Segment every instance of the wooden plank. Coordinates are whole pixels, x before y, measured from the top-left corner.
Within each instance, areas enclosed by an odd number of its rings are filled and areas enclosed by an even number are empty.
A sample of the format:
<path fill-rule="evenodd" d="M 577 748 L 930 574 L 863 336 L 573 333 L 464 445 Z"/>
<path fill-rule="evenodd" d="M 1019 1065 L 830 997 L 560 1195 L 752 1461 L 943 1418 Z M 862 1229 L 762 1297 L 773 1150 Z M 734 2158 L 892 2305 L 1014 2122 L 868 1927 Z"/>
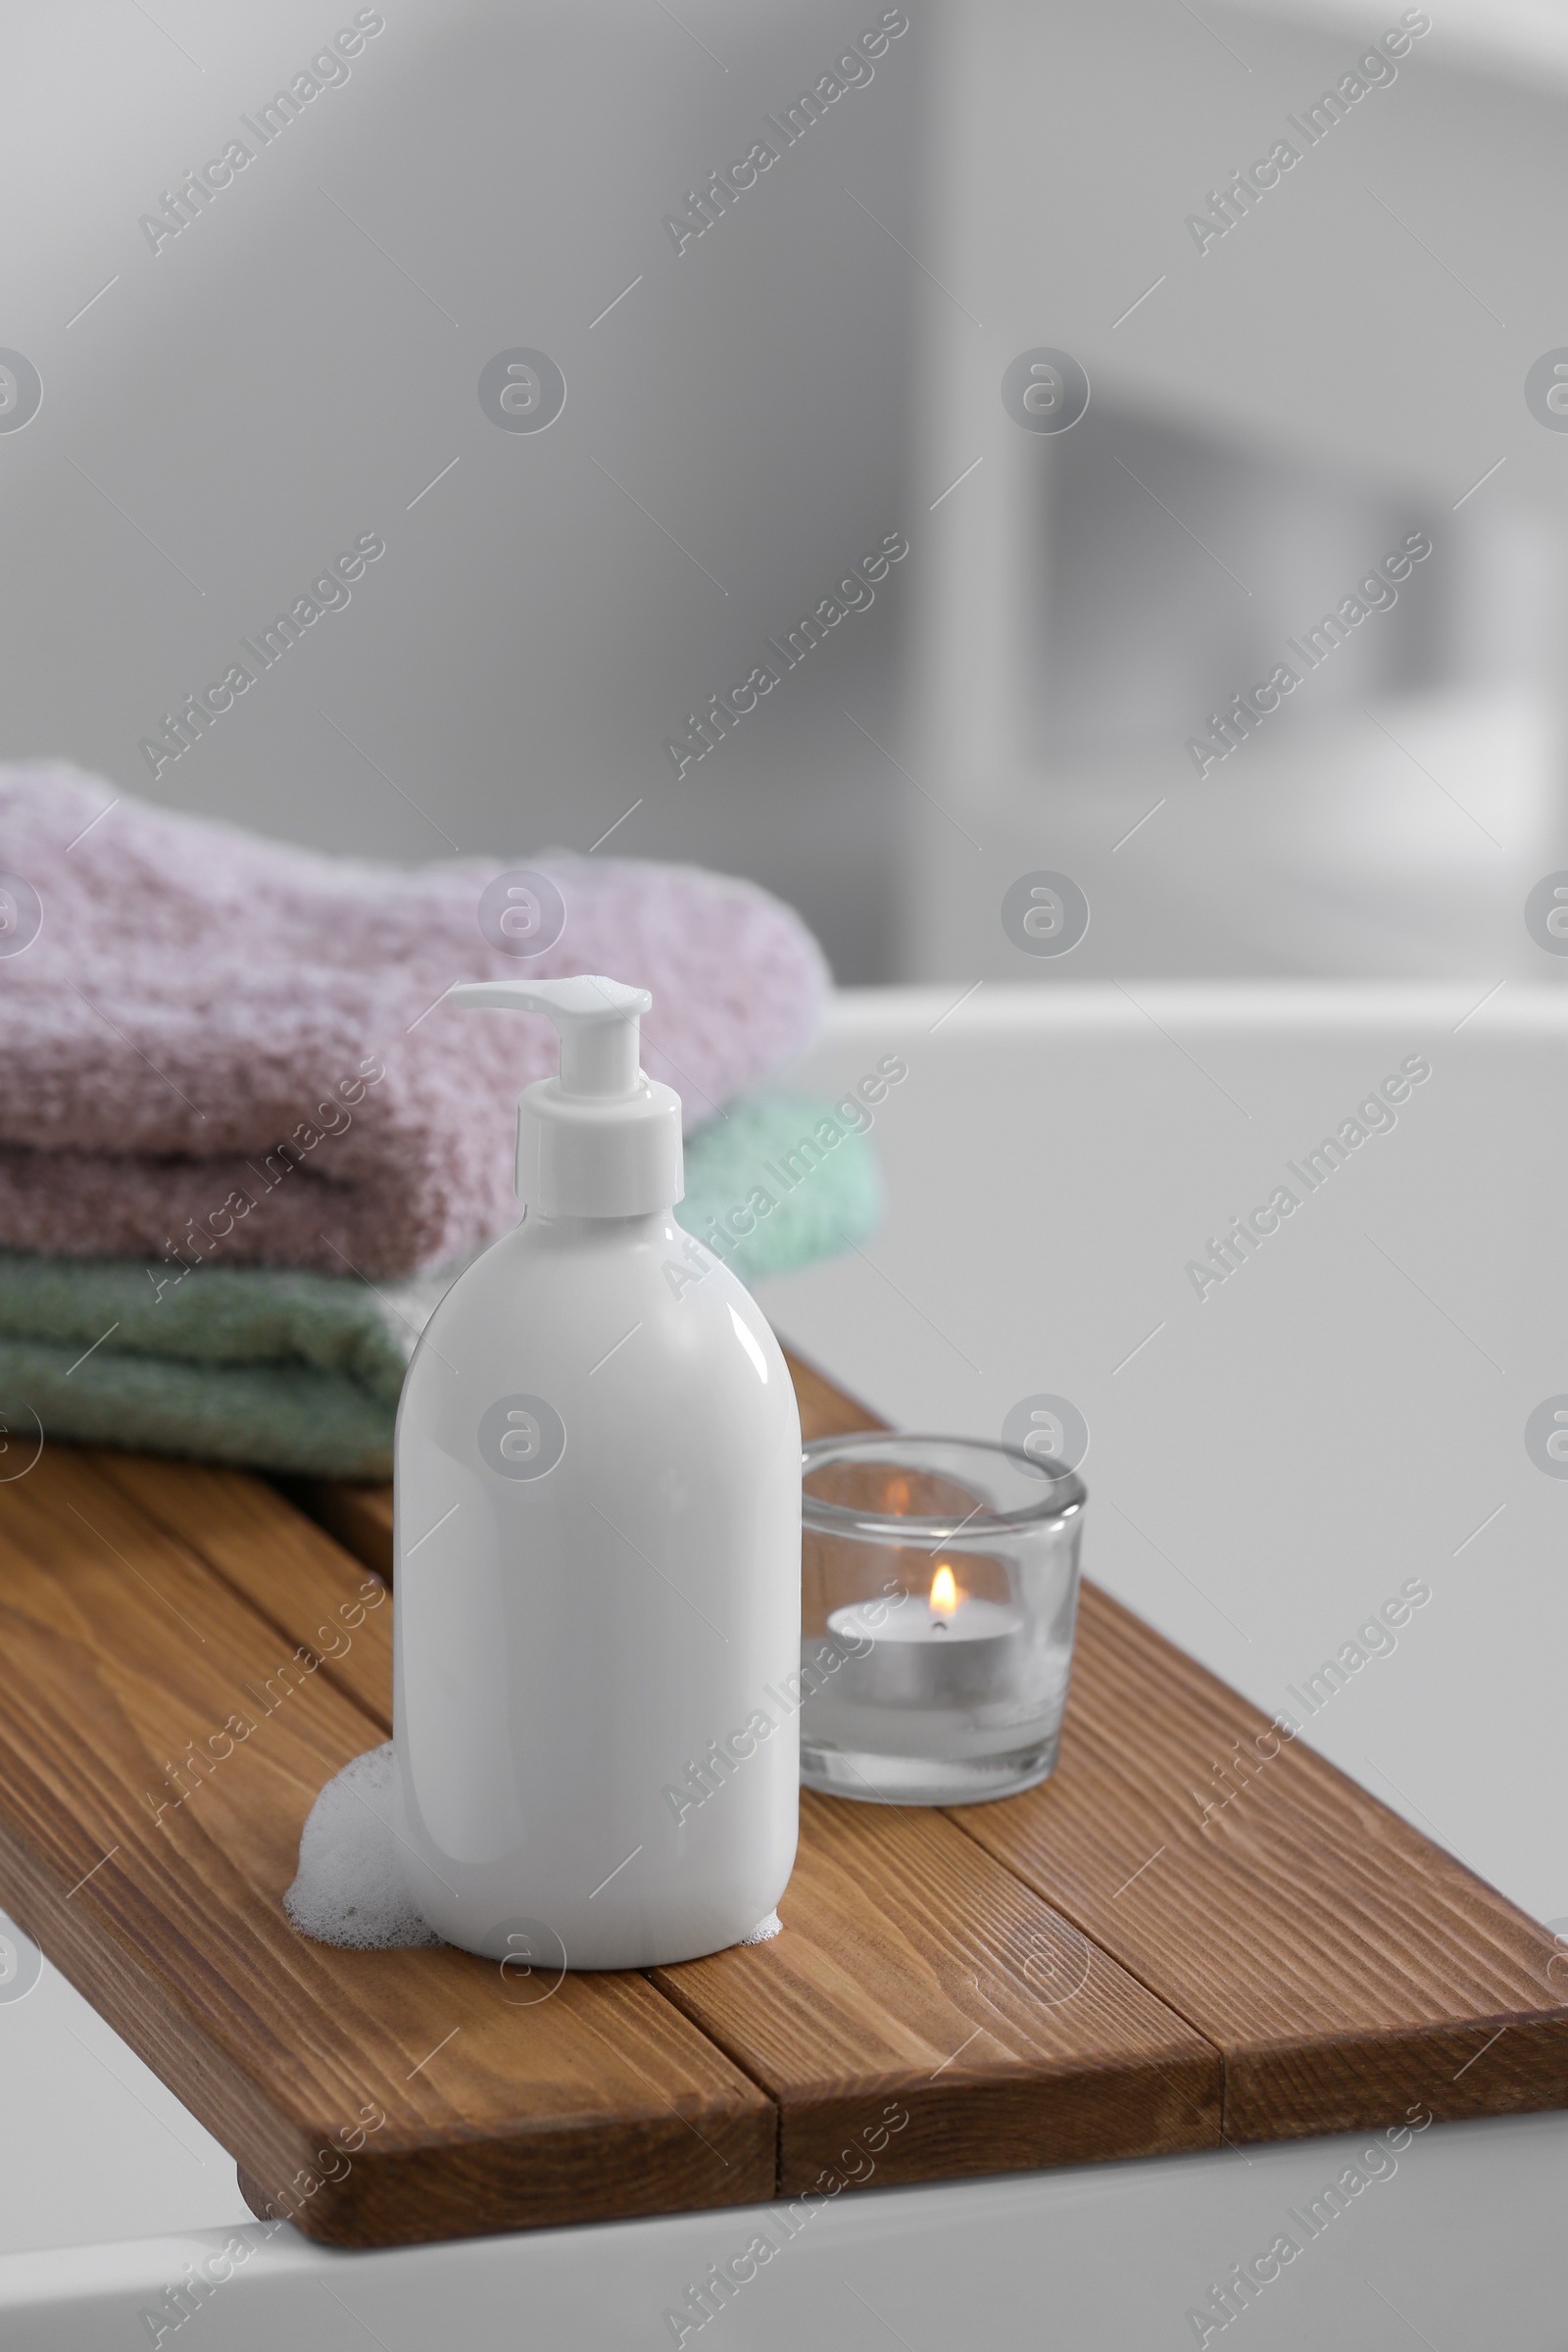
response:
<path fill-rule="evenodd" d="M 874 2179 L 882 2185 L 1219 2144 L 1220 2065 L 1214 2048 L 936 1813 L 848 1804 L 804 1793 L 800 1857 L 781 1910 L 787 1932 L 770 1944 L 653 1972 L 653 1981 L 769 2091 L 781 2110 L 780 2192 L 791 2197 L 834 2179 Z"/>
<path fill-rule="evenodd" d="M 1546 1970 L 1557 1949 L 1544 1928 L 1299 1741 L 1286 1743 L 1205 1819 L 1194 1790 L 1222 1795 L 1238 1740 L 1271 1746 L 1266 1716 L 1086 1579 L 1060 1762 L 1049 1783 L 1014 1799 L 950 1811 L 949 1819 L 1211 2042 L 1223 2056 L 1226 2138 L 1275 2138 L 1402 2122 L 1413 2105 L 1452 2118 L 1568 2105 L 1568 2010 Z M 807 1436 L 887 1426 L 815 1368 L 791 1355 Z M 781 2082 L 782 2054 L 765 2041 L 727 2039 L 760 2081 Z M 723 2040 L 735 2028 L 717 1994 L 699 2014 Z M 833 1808 L 873 1824 L 861 1834 L 875 1843 L 892 1809 Z M 798 1881 L 813 1868 L 805 1845 Z"/>
<path fill-rule="evenodd" d="M 950 1818 L 1219 2047 L 1225 2062 L 1224 2134 L 1232 2140 L 1278 2138 L 1401 2122 L 1414 2105 L 1447 2118 L 1568 2106 L 1568 2008 L 1546 1967 L 1558 1955 L 1553 1938 L 1511 1902 L 1299 1740 L 1280 1742 L 1266 1715 L 1085 1579 L 1061 1757 L 1051 1781 L 1013 1799 L 950 1811 Z M 812 1371 L 813 1435 L 874 1425 L 865 1408 Z M 1234 1763 L 1238 1742 L 1264 1750 L 1252 1771 Z"/>
<path fill-rule="evenodd" d="M 799 1858 L 783 1907 L 787 1933 L 771 1943 L 651 1974 L 653 1981 L 773 2096 L 780 2110 L 780 2187 L 791 2196 L 851 2164 L 845 2146 L 868 2129 L 883 2135 L 865 2176 L 884 2183 L 1217 2144 L 1220 2083 L 1217 2052 L 1179 2018 L 934 1815 L 848 1806 L 806 1796 Z M 807 1436 L 882 1424 L 796 1355 L 789 1356 Z M 878 2121 L 891 2103 L 908 2118 L 895 2133 Z M 1060 1998 L 1054 1985 L 1067 1973 L 1074 1981 Z"/>
<path fill-rule="evenodd" d="M 1546 1970 L 1556 1948 L 1547 1932 L 1299 1740 L 1282 1741 L 1267 1717 L 1103 1592 L 1086 1586 L 1061 1759 L 1052 1781 L 1019 1797 L 956 1811 L 951 1817 L 1217 2043 L 1225 2055 L 1225 2132 L 1231 2139 L 1276 2138 L 1401 2121 L 1416 2103 L 1443 2119 L 1568 2105 L 1568 2014 Z M 1263 1751 L 1249 1773 L 1235 1763 L 1237 1741 Z"/>
<path fill-rule="evenodd" d="M 902 2101 L 908 2117 L 878 2154 L 873 2178 L 884 2183 L 946 2177 L 956 2169 L 992 2171 L 1218 2144 L 1220 2071 L 1214 2048 L 954 1829 L 931 1814 L 806 1799 L 800 1852 L 783 1909 L 787 1932 L 772 1943 L 651 1973 L 653 1983 L 771 2095 L 780 2109 L 780 2184 L 789 2195 L 810 2185 L 890 2102 Z M 795 1366 L 811 1422 L 832 1421 L 842 1408 L 822 1375 Z M 273 1594 L 276 1622 L 306 1628 L 311 1602 L 292 1586 Z M 196 1542 L 205 1543 L 196 1513 L 184 1514 Z"/>
<path fill-rule="evenodd" d="M 291 1506 L 266 1481 L 234 1471 L 104 1450 L 85 1455 L 97 1472 L 127 1495 L 143 1513 L 198 1554 L 268 1621 L 312 1645 L 322 1661 L 320 1671 L 368 1712 L 387 1721 L 386 1700 L 391 1679 L 392 1610 L 383 1606 L 387 1579 L 368 1577 L 364 1563 Z"/>
<path fill-rule="evenodd" d="M 808 1441 L 857 1430 L 885 1430 L 889 1425 L 872 1410 L 843 1391 L 815 1366 L 788 1347 L 784 1350 L 797 1394 L 804 1438 Z"/>
<path fill-rule="evenodd" d="M 389 1583 L 393 1573 L 393 1491 L 391 1486 L 357 1486 L 318 1477 L 278 1480 L 279 1489 L 299 1510 L 317 1522 L 348 1551 Z"/>
<path fill-rule="evenodd" d="M 306 1813 L 323 1781 L 384 1731 L 320 1672 L 290 1661 L 290 1642 L 79 1454 L 48 1446 L 33 1472 L 0 1490 L 0 1900 L 238 2160 L 266 2196 L 284 2199 L 310 2235 L 359 2246 L 758 2200 L 773 2192 L 776 2120 L 767 2098 L 641 1977 L 565 1978 L 551 1997 L 521 2002 L 493 1966 L 452 1949 L 355 1954 L 299 1937 L 280 1909 Z"/>
<path fill-rule="evenodd" d="M 0 1491 L 0 1628 L 11 1671 L 0 1690 L 0 1897 L 235 2154 L 257 2208 L 318 2179 L 299 2222 L 334 2243 L 371 2244 L 920 2180 L 1397 2122 L 1413 2107 L 1446 2117 L 1568 2103 L 1568 2014 L 1544 1975 L 1555 1946 L 1513 1907 L 1303 1747 L 1287 1742 L 1206 1817 L 1193 1796 L 1264 1718 L 1104 1594 L 1087 1586 L 1061 1761 L 1051 1783 L 1018 1798 L 948 1814 L 808 1798 L 778 1940 L 644 1976 L 566 1977 L 547 1999 L 512 2003 L 496 1970 L 455 1950 L 348 1954 L 295 1936 L 279 1908 L 306 1810 L 328 1774 L 385 1735 L 391 1700 L 386 1622 L 329 1666 L 312 1646 L 337 1596 L 363 1583 L 327 1537 L 244 1476 L 48 1449 L 34 1472 Z M 881 1424 L 795 1360 L 807 1433 Z M 255 1722 L 178 1804 L 177 1762 L 241 1711 L 248 1691 Z M 389 1544 L 385 1494 L 364 1489 L 342 1526 Z"/>

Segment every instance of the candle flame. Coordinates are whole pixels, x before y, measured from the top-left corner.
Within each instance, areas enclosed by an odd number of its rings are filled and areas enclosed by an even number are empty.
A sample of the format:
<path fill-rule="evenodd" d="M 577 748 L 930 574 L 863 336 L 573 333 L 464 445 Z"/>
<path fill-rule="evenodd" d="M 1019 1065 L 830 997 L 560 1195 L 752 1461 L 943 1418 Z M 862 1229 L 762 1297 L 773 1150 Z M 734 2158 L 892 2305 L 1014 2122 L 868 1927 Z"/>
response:
<path fill-rule="evenodd" d="M 932 1611 L 945 1616 L 951 1615 L 957 1607 L 958 1595 L 952 1568 L 944 1562 L 937 1568 L 930 1591 L 929 1605 Z"/>

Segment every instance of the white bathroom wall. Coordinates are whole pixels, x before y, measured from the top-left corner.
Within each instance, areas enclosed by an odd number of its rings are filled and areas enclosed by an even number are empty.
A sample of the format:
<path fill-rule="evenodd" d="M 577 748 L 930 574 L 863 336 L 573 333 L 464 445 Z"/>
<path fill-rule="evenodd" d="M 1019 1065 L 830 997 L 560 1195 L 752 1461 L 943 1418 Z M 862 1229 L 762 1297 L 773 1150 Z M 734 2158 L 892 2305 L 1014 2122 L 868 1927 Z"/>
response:
<path fill-rule="evenodd" d="M 6 25 L 0 177 L 11 231 L 0 341 L 38 368 L 43 406 L 0 444 L 7 576 L 2 756 L 67 755 L 136 790 L 295 838 L 400 858 L 563 843 L 736 867 L 799 902 L 845 978 L 1443 971 L 1557 977 L 1521 921 L 1524 892 L 1561 857 L 1560 592 L 1567 441 L 1525 407 L 1526 369 L 1568 337 L 1557 291 L 1568 76 L 1550 11 L 1443 7 L 1397 68 L 1230 233 L 1199 254 L 1185 218 L 1401 15 L 1338 6 L 925 0 L 874 69 L 679 255 L 662 222 L 882 16 L 833 0 L 393 1 L 343 81 L 309 100 L 193 223 L 153 249 L 140 221 L 356 13 L 83 1 Z M 1266 651 L 1344 594 L 1399 523 L 1430 529 L 1435 552 L 1400 600 L 1235 758 L 1198 777 L 1184 742 Z M 362 532 L 388 552 L 195 747 L 152 775 L 138 744 Z M 680 775 L 662 747 L 890 532 L 911 552 L 725 741 Z M 1090 371 L 1090 413 L 1062 437 L 1023 434 L 1001 405 L 1004 368 L 1041 343 L 1069 349 Z M 1069 964 L 1022 954 L 999 919 L 1011 881 L 1041 868 L 1076 875 L 1093 918 Z M 565 372 L 566 406 L 545 433 L 503 431 L 478 402 L 481 369 L 514 348 L 543 349 Z"/>
<path fill-rule="evenodd" d="M 218 11 L 183 0 L 148 12 L 89 0 L 6 28 L 0 172 L 10 235 L 0 343 L 32 361 L 45 390 L 36 418 L 0 438 L 0 502 L 9 559 L 1 755 L 68 755 L 124 787 L 323 846 L 399 858 L 593 844 L 624 815 L 608 848 L 745 869 L 804 903 L 847 978 L 885 964 L 897 771 L 847 717 L 884 706 L 899 572 L 712 755 L 678 778 L 662 745 L 904 518 L 899 483 L 908 374 L 910 128 L 925 33 L 903 35 L 707 232 L 677 252 L 662 217 L 753 141 L 881 12 L 821 0 L 760 5 L 390 0 L 349 70 L 266 147 L 242 123 L 356 16 L 332 0 Z M 382 535 L 387 554 L 197 745 L 153 777 L 137 745 L 364 532 Z M 545 432 L 500 430 L 476 396 L 483 366 L 514 348 L 542 349 L 565 373 L 566 406 Z M 177 237 L 137 226 L 166 191 L 238 134 L 254 157 Z"/>
<path fill-rule="evenodd" d="M 1561 49 L 1538 10 L 1436 11 L 1382 87 L 1370 89 L 1315 146 L 1288 127 L 1402 12 L 1259 7 L 1039 10 L 1018 0 L 983 0 L 943 17 L 931 136 L 919 472 L 936 509 L 924 519 L 915 696 L 896 748 L 925 788 L 906 829 L 899 969 L 953 981 L 1238 971 L 1557 975 L 1523 925 L 1525 893 L 1562 856 L 1561 577 L 1568 443 L 1525 406 L 1527 368 L 1565 338 L 1554 251 L 1568 160 Z M 1428 532 L 1434 553 L 1406 584 L 1397 622 L 1378 614 L 1240 751 L 1200 776 L 1186 746 L 1215 708 L 1256 679 L 1391 547 L 1393 526 Z M 1021 953 L 999 919 L 1004 893 L 1020 873 L 1070 873 L 1090 900 L 1091 924 L 1070 961 Z M 1067 350 L 1089 373 L 1089 413 L 1060 435 L 1022 431 L 999 397 L 1008 361 L 1041 346 Z M 1209 214 L 1208 192 L 1286 136 L 1301 158 L 1234 226 L 1200 250 L 1187 216 Z M 1070 740 L 1051 739 L 1062 701 L 1077 706 Z M 1406 661 L 1371 653 L 1406 630 Z"/>

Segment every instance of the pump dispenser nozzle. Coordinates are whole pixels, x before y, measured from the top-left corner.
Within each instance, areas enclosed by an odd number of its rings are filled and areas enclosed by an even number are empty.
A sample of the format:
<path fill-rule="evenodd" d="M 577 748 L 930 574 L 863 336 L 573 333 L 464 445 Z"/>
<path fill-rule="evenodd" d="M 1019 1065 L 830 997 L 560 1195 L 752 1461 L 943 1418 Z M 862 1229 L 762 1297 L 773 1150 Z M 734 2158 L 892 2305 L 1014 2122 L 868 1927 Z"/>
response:
<path fill-rule="evenodd" d="M 535 1011 L 551 1019 L 561 1043 L 560 1075 L 528 1087 L 518 1102 L 516 1188 L 519 1197 L 542 1216 L 632 1216 L 672 1207 L 684 1195 L 679 1096 L 646 1077 L 639 1065 L 640 1017 L 653 1007 L 650 992 L 595 974 L 553 980 L 509 980 L 455 984 L 447 995 L 465 1008 Z"/>
<path fill-rule="evenodd" d="M 639 1082 L 639 1021 L 653 1007 L 650 992 L 599 976 L 581 976 L 557 980 L 462 983 L 448 991 L 453 1001 L 466 1007 L 527 1010 L 542 1013 L 551 1020 L 561 1041 L 561 1091 L 564 1098 L 601 1099 L 629 1096 Z"/>

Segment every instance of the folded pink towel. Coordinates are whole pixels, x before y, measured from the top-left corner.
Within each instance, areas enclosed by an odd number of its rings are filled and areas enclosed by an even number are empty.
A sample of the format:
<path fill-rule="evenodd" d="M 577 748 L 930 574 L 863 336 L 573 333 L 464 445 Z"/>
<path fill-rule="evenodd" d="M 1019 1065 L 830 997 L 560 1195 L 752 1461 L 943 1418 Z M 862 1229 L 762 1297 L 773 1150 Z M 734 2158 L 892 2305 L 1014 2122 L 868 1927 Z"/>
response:
<path fill-rule="evenodd" d="M 526 863 L 555 887 L 508 902 L 502 862 L 466 858 L 412 870 L 323 856 L 142 804 L 67 765 L 0 767 L 0 1246 L 59 1254 L 286 1263 L 385 1278 L 440 1262 L 511 1224 L 514 1096 L 556 1065 L 555 1040 L 544 1019 L 466 1013 L 439 1001 L 457 979 L 602 971 L 652 990 L 643 1064 L 681 1094 L 689 1126 L 786 1064 L 810 1037 L 828 980 L 818 946 L 792 910 L 751 884 L 700 870 L 548 853 Z M 556 943 L 520 961 L 508 948 L 549 936 L 564 913 Z"/>

